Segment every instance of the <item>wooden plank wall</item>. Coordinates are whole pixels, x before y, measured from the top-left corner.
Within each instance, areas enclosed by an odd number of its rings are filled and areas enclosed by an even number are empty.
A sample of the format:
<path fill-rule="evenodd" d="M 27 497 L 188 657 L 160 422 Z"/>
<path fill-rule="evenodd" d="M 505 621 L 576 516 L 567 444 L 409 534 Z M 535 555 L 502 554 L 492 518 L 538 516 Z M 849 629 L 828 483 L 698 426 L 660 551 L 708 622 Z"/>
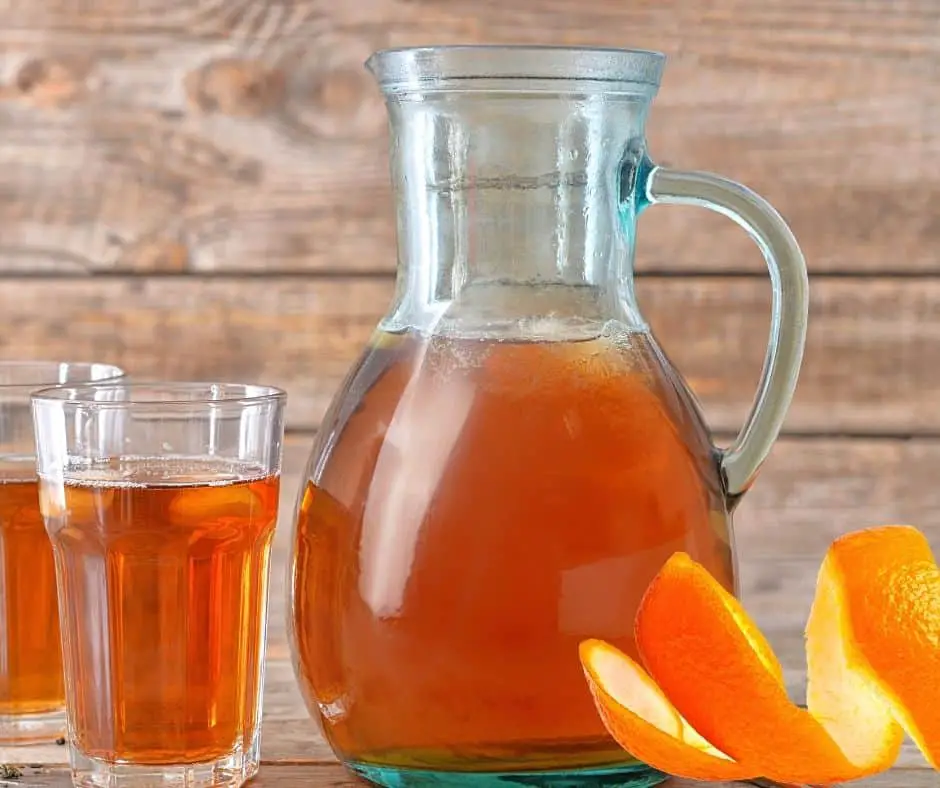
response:
<path fill-rule="evenodd" d="M 671 59 L 648 129 L 653 154 L 665 163 L 716 171 L 750 185 L 772 201 L 790 221 L 804 248 L 812 274 L 811 324 L 804 371 L 786 434 L 738 517 L 745 590 L 767 621 L 781 592 L 802 600 L 782 617 L 791 625 L 804 614 L 814 567 L 831 536 L 875 521 L 918 522 L 938 537 L 940 450 L 940 4 L 932 0 L 289 0 L 3 0 L 0 43 L 0 357 L 91 357 L 118 362 L 141 376 L 254 378 L 286 386 L 291 393 L 290 428 L 304 435 L 314 430 L 328 400 L 388 300 L 395 254 L 382 103 L 360 62 L 376 48 L 426 43 L 525 42 L 637 46 L 664 50 Z M 757 251 L 732 223 L 698 210 L 659 208 L 644 216 L 639 233 L 640 301 L 666 348 L 698 392 L 714 427 L 726 436 L 740 425 L 756 384 L 768 323 L 769 286 Z"/>

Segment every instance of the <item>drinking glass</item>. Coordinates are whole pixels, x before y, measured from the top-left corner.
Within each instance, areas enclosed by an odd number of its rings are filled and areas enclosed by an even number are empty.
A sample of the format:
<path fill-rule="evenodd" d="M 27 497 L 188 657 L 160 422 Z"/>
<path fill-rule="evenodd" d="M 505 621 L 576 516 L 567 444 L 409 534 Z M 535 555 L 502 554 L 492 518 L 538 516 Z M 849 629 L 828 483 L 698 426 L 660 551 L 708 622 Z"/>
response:
<path fill-rule="evenodd" d="M 30 396 L 34 390 L 56 385 L 120 379 L 124 372 L 109 364 L 36 361 L 4 361 L 0 363 L 0 744 L 26 744 L 53 740 L 65 731 L 65 707 L 53 554 L 40 513 Z"/>
<path fill-rule="evenodd" d="M 285 393 L 272 387 L 221 383 L 135 383 L 93 387 L 66 387 L 38 392 L 33 398 L 43 518 L 53 544 L 60 606 L 72 774 L 75 785 L 119 788 L 148 785 L 237 786 L 258 772 L 269 554 L 277 517 Z"/>

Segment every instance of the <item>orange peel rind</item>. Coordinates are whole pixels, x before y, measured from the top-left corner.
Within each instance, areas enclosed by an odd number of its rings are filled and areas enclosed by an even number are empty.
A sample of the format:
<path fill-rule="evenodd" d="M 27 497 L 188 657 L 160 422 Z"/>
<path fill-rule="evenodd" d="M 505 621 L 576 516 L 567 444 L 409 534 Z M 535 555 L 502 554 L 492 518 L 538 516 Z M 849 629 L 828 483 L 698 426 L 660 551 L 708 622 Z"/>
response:
<path fill-rule="evenodd" d="M 825 557 L 817 589 L 828 583 L 835 587 L 847 659 L 853 671 L 883 706 L 883 715 L 893 717 L 897 725 L 905 730 L 934 769 L 940 768 L 940 571 L 924 534 L 908 525 L 868 529 L 836 540 Z M 814 608 L 808 627 L 808 659 L 817 664 L 826 658 L 817 645 L 824 635 L 813 628 L 821 613 Z M 826 690 L 825 679 L 809 670 L 807 695 L 819 705 Z M 824 604 L 818 593 L 813 608 Z"/>
<path fill-rule="evenodd" d="M 631 754 L 648 765 L 679 777 L 709 780 L 739 780 L 761 776 L 756 772 L 750 771 L 713 747 L 688 724 L 642 667 L 625 654 L 609 644 L 595 639 L 581 643 L 580 652 L 591 692 L 605 726 L 621 745 L 629 741 Z"/>
<path fill-rule="evenodd" d="M 789 701 L 780 665 L 766 639 L 735 598 L 687 554 L 677 553 L 668 561 L 647 589 L 636 618 L 636 644 L 645 668 L 606 643 L 594 640 L 582 643 L 580 658 L 596 705 L 607 730 L 630 754 L 662 771 L 691 779 L 724 780 L 761 776 L 785 783 L 836 783 L 863 778 L 888 770 L 897 758 L 905 730 L 936 769 L 940 757 L 940 573 L 924 535 L 907 526 L 887 526 L 853 533 L 834 541 L 821 568 L 806 634 L 808 674 L 807 710 Z"/>

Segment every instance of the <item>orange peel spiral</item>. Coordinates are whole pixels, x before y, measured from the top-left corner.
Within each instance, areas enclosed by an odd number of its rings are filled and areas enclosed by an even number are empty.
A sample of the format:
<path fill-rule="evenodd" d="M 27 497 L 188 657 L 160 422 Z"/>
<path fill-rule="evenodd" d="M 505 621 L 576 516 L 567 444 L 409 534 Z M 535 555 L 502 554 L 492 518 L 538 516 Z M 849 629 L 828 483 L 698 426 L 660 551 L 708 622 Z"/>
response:
<path fill-rule="evenodd" d="M 807 708 L 799 708 L 788 699 L 780 664 L 760 630 L 737 601 L 707 571 L 684 553 L 674 554 L 648 587 L 636 617 L 636 639 L 642 666 L 609 644 L 593 639 L 581 644 L 580 657 L 597 710 L 612 737 L 635 757 L 664 772 L 691 779 L 726 780 L 763 777 L 786 783 L 835 783 L 864 778 L 887 770 L 896 762 L 905 731 L 935 769 L 940 763 L 940 572 L 925 536 L 910 526 L 888 526 L 855 532 L 833 542 L 822 565 L 806 630 Z"/>

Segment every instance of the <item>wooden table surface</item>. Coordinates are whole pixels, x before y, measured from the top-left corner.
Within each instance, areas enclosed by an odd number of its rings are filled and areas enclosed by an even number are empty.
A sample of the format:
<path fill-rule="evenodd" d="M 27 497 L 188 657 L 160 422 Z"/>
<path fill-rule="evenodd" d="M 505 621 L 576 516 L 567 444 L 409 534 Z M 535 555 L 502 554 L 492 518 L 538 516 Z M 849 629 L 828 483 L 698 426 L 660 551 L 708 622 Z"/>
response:
<path fill-rule="evenodd" d="M 285 627 L 286 592 L 285 576 L 294 504 L 310 444 L 310 437 L 288 439 L 285 454 L 280 521 L 275 542 L 272 569 L 262 743 L 263 764 L 254 786 L 307 786 L 311 788 L 363 785 L 340 767 L 307 712 L 292 671 Z M 747 561 L 750 537 L 762 515 L 759 497 L 756 506 L 743 505 L 738 520 L 738 548 L 745 551 L 741 561 L 743 595 L 746 606 L 753 612 L 781 658 L 792 697 L 800 701 L 803 697 L 802 624 L 813 590 L 818 551 L 803 545 L 804 555 L 793 548 L 778 549 L 778 561 Z M 50 745 L 0 749 L 0 762 L 20 766 L 23 776 L 14 781 L 0 779 L 0 785 L 69 786 L 67 746 Z M 940 774 L 929 769 L 914 747 L 907 743 L 895 769 L 880 777 L 854 784 L 874 788 L 940 788 Z M 692 782 L 674 779 L 665 784 L 666 788 L 691 788 Z M 785 455 L 774 473 L 779 477 L 789 464 Z M 806 528 L 791 531 L 791 535 L 809 535 Z M 777 535 L 777 539 L 786 542 L 786 536 Z M 765 533 L 764 542 L 773 535 Z"/>

